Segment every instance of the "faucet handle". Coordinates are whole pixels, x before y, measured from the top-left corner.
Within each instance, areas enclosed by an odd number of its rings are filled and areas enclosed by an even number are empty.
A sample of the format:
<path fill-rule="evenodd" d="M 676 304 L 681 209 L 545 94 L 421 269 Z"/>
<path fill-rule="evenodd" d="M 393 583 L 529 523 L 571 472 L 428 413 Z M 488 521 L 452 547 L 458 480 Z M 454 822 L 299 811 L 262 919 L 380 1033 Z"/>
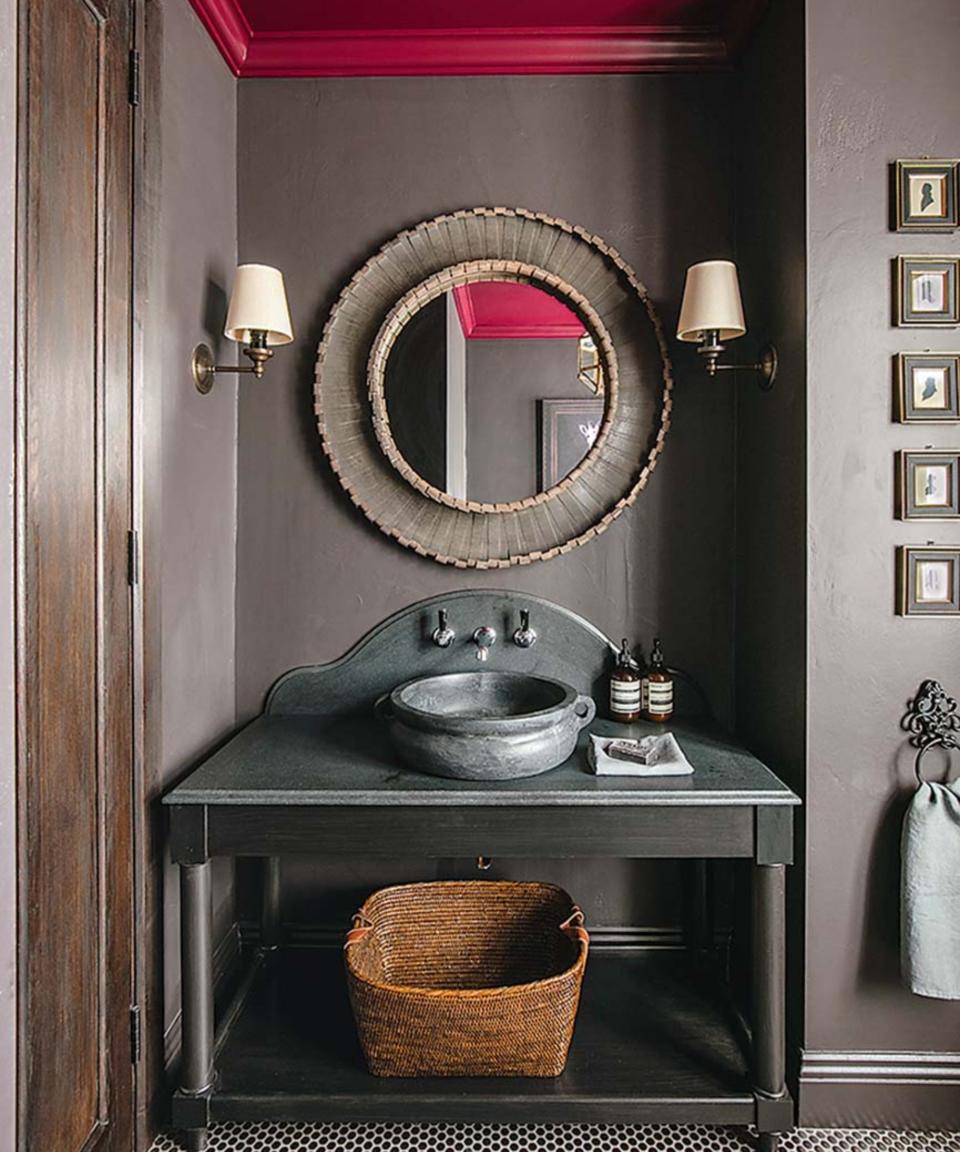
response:
<path fill-rule="evenodd" d="M 513 634 L 513 643 L 519 647 L 526 649 L 531 647 L 536 643 L 538 636 L 537 632 L 530 626 L 530 612 L 526 609 L 522 609 L 520 613 L 520 626 Z"/>
<path fill-rule="evenodd" d="M 456 638 L 456 634 L 455 630 L 448 626 L 446 609 L 440 608 L 438 614 L 438 627 L 433 631 L 432 636 L 433 643 L 441 648 L 446 648 L 450 646 Z"/>

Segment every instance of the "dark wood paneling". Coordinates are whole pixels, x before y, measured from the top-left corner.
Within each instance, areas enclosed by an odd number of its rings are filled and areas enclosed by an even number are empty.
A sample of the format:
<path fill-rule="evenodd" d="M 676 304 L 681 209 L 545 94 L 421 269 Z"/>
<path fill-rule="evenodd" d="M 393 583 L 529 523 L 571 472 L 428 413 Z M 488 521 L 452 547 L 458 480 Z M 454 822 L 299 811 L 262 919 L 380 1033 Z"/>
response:
<path fill-rule="evenodd" d="M 132 1072 L 129 1041 L 132 963 L 131 801 L 132 797 L 131 618 L 126 556 L 130 511 L 130 116 L 127 81 L 130 17 L 128 0 L 22 0 L 24 44 L 21 275 L 19 526 L 19 713 L 21 849 L 25 880 L 22 926 L 21 1143 L 30 1150 L 120 1149 L 132 1145 Z"/>

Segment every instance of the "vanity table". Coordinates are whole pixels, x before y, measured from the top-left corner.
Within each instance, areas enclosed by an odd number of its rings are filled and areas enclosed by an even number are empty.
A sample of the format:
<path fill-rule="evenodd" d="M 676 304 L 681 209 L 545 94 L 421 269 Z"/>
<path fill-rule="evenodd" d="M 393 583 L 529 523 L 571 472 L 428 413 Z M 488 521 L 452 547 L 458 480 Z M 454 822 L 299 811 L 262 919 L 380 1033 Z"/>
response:
<path fill-rule="evenodd" d="M 277 683 L 262 714 L 167 795 L 172 854 L 181 874 L 183 1051 L 172 1119 L 202 1149 L 209 1123 L 224 1120 L 754 1124 L 767 1152 L 793 1124 L 793 1105 L 785 1086 L 785 866 L 791 862 L 794 794 L 753 756 L 711 727 L 671 725 L 696 771 L 690 777 L 662 779 L 596 777 L 587 772 L 583 744 L 559 769 L 529 778 L 489 784 L 436 778 L 399 767 L 382 726 L 372 718 L 372 701 L 404 677 L 470 667 L 472 652 L 438 650 L 429 640 L 439 603 L 455 621 L 510 627 L 520 606 L 533 612 L 541 640 L 532 650 L 501 648 L 500 665 L 555 675 L 562 666 L 584 691 L 596 686 L 609 664 L 610 643 L 582 619 L 548 602 L 513 594 L 473 590 L 414 606 L 389 619 L 339 662 L 291 672 Z M 752 1021 L 746 1026 L 699 948 L 651 949 L 595 942 L 587 968 L 582 1001 L 566 1073 L 556 1080 L 379 1080 L 365 1071 L 347 1002 L 339 948 L 286 949 L 281 938 L 279 860 L 291 854 L 450 858 L 743 858 L 752 868 Z M 210 861 L 216 856 L 254 856 L 266 859 L 261 935 L 232 1002 L 214 1019 Z M 637 736 L 653 727 L 595 721 L 594 732 Z"/>

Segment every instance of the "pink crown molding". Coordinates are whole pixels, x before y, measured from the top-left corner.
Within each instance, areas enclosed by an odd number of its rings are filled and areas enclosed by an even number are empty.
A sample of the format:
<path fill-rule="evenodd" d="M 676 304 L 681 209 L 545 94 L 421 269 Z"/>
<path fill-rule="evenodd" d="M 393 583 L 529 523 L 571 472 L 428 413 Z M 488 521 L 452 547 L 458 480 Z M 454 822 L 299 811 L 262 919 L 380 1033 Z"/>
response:
<path fill-rule="evenodd" d="M 668 70 L 718 66 L 728 63 L 725 44 L 717 34 L 678 29 L 585 28 L 581 29 L 507 29 L 358 32 L 344 33 L 307 33 L 297 36 L 253 35 L 241 76 L 298 77 L 613 73 Z"/>
<path fill-rule="evenodd" d="M 629 73 L 721 68 L 732 64 L 734 43 L 742 39 L 744 27 L 753 23 L 765 5 L 765 0 L 746 0 L 730 5 L 730 30 L 707 27 L 621 27 L 401 30 L 256 34 L 249 25 L 238 0 L 191 0 L 192 5 L 233 72 L 240 77 L 319 77 L 518 74 Z"/>
<path fill-rule="evenodd" d="M 238 76 L 242 75 L 253 33 L 238 0 L 191 0 L 192 7 L 221 53 L 233 73 Z"/>

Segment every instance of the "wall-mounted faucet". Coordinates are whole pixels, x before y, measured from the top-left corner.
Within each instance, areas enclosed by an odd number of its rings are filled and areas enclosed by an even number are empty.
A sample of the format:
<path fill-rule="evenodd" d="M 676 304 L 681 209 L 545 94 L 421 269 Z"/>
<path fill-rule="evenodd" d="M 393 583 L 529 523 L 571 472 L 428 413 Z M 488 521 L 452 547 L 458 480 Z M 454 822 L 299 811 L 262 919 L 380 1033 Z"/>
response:
<path fill-rule="evenodd" d="M 438 615 L 438 627 L 432 632 L 432 642 L 439 647 L 446 648 L 452 644 L 456 637 L 456 633 L 454 629 L 448 626 L 447 619 L 447 611 L 444 609 L 440 609 Z"/>
<path fill-rule="evenodd" d="M 483 626 L 476 629 L 472 637 L 473 642 L 477 645 L 477 659 L 482 662 L 487 662 L 489 649 L 495 644 L 497 638 L 497 634 L 495 629 L 489 626 Z"/>
<path fill-rule="evenodd" d="M 529 610 L 523 609 L 520 613 L 521 624 L 519 628 L 514 632 L 512 637 L 514 644 L 521 648 L 530 648 L 536 643 L 538 636 L 537 632 L 530 626 L 530 615 Z"/>

